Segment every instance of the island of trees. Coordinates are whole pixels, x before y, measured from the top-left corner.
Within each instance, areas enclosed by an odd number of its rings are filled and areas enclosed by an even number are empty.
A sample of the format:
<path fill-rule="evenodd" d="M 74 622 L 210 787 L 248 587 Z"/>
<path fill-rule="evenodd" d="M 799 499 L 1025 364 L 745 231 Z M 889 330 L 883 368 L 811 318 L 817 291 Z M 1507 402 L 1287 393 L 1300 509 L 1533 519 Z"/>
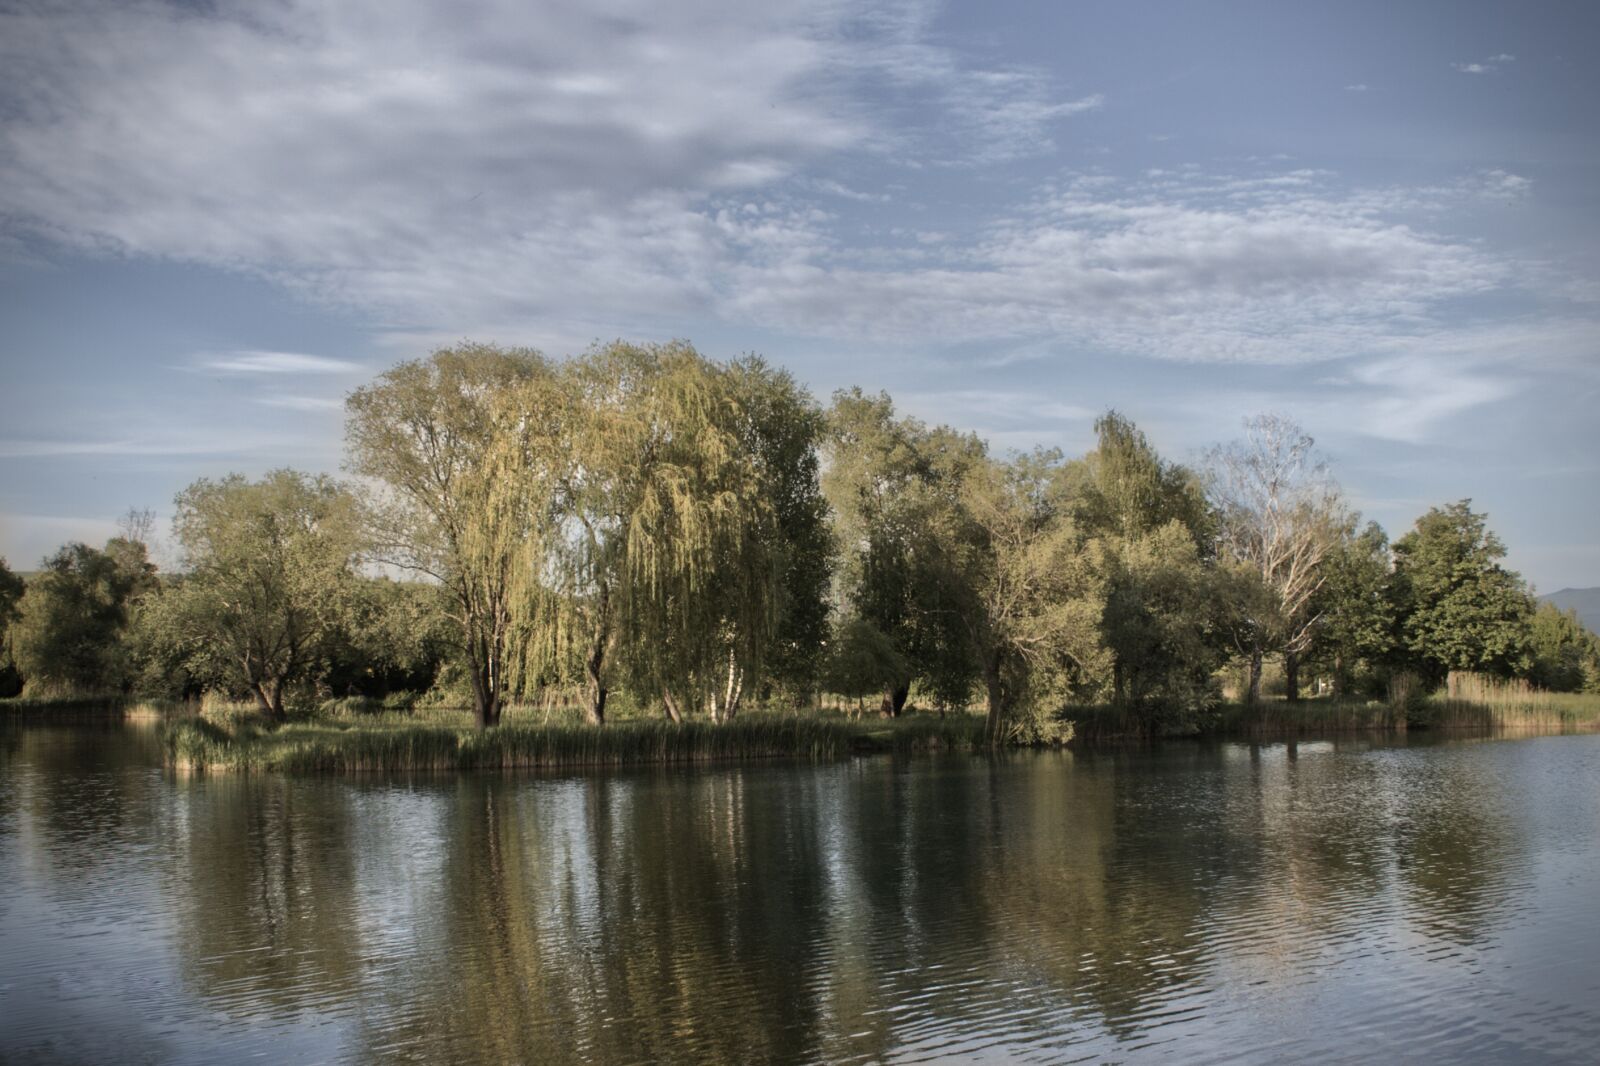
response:
<path fill-rule="evenodd" d="M 1537 603 L 1521 577 L 1500 565 L 1506 549 L 1467 499 L 1432 508 L 1396 541 L 1351 509 L 1302 430 L 1282 417 L 1259 416 L 1192 468 L 1162 459 L 1132 421 L 1113 411 L 1097 420 L 1095 449 L 1076 459 L 1048 449 L 998 456 L 977 435 L 899 415 L 888 396 L 847 389 L 823 408 L 787 373 L 755 357 L 715 362 L 683 343 L 652 346 L 613 343 L 563 361 L 525 350 L 466 344 L 396 366 L 347 398 L 348 482 L 290 470 L 196 481 L 176 497 L 176 567 L 163 574 L 148 560 L 149 517 L 136 515 L 102 548 L 68 543 L 25 581 L 0 563 L 0 689 L 38 699 L 99 695 L 185 700 L 208 692 L 251 702 L 273 721 L 329 703 L 405 709 L 419 703 L 469 706 L 480 730 L 497 726 L 507 705 L 558 705 L 596 729 L 618 715 L 728 724 L 748 706 L 815 708 L 821 699 L 894 718 L 912 707 L 942 714 L 980 707 L 989 741 L 1050 739 L 1076 707 L 1109 708 L 1132 732 L 1170 734 L 1200 730 L 1228 695 L 1244 706 L 1316 696 L 1387 698 L 1398 687 L 1427 691 L 1458 671 L 1560 691 L 1600 691 L 1600 643 L 1571 615 Z"/>

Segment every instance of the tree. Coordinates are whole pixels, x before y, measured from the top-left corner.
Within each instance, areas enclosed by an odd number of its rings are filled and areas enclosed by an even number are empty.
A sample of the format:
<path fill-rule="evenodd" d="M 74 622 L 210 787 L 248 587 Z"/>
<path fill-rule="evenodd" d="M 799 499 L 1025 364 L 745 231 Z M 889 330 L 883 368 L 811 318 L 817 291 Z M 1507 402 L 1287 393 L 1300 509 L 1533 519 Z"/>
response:
<path fill-rule="evenodd" d="M 912 676 L 911 666 L 895 648 L 890 639 L 870 623 L 860 618 L 848 618 L 838 626 L 830 643 L 829 654 L 824 664 L 824 681 L 829 691 L 857 699 L 909 684 Z"/>
<path fill-rule="evenodd" d="M 21 691 L 21 679 L 12 660 L 10 628 L 20 618 L 20 602 L 27 586 L 24 579 L 10 570 L 4 557 L 0 557 L 0 696 L 11 696 Z"/>
<path fill-rule="evenodd" d="M 437 579 L 451 593 L 453 617 L 470 675 L 476 720 L 481 729 L 498 723 L 506 687 L 507 651 L 512 637 L 513 585 L 529 575 L 516 561 L 538 553 L 526 543 L 529 498 L 506 491 L 507 463 L 525 472 L 540 469 L 537 457 L 497 449 L 497 436 L 509 419 L 523 421 L 517 408 L 506 406 L 505 396 L 513 387 L 549 378 L 553 371 L 544 358 L 532 350 L 465 344 L 436 351 L 429 359 L 403 363 L 382 374 L 375 384 L 356 390 L 347 400 L 347 445 L 352 469 L 383 484 L 388 495 L 373 508 L 375 549 L 380 559 Z"/>
<path fill-rule="evenodd" d="M 907 702 L 911 678 L 920 679 L 941 705 L 964 705 L 980 672 L 965 618 L 971 603 L 961 569 L 964 556 L 960 538 L 968 532 L 961 508 L 962 486 L 969 468 L 986 461 L 981 441 L 944 427 L 931 429 L 914 419 L 897 419 L 887 395 L 868 396 L 858 389 L 836 393 L 828 416 L 827 471 L 821 484 L 833 516 L 841 555 L 837 597 L 846 616 L 862 618 L 890 641 L 897 654 L 911 665 L 911 677 L 885 688 L 880 711 L 887 716 L 898 716 Z"/>
<path fill-rule="evenodd" d="M 1562 692 L 1593 691 L 1600 687 L 1600 640 L 1583 625 L 1574 609 L 1564 612 L 1551 603 L 1541 602 L 1532 616 L 1529 637 L 1531 661 L 1527 676 L 1535 684 L 1548 690 Z"/>
<path fill-rule="evenodd" d="M 1102 630 L 1111 658 L 1110 696 L 1116 704 L 1143 717 L 1150 728 L 1184 724 L 1212 698 L 1211 676 L 1219 660 L 1212 605 L 1217 590 L 1205 563 L 1215 540 L 1215 520 L 1198 477 L 1185 467 L 1164 462 L 1133 423 L 1113 410 L 1096 421 L 1097 448 L 1066 469 L 1073 519 L 1085 551 L 1092 554 L 1107 580 Z"/>
<path fill-rule="evenodd" d="M 1374 664 L 1385 658 L 1392 649 L 1394 621 L 1392 605 L 1386 595 L 1392 558 L 1386 533 L 1375 521 L 1357 531 L 1358 520 L 1352 516 L 1342 526 L 1323 563 L 1324 581 L 1314 596 L 1311 609 L 1319 619 L 1308 654 L 1326 667 L 1333 680 L 1335 696 L 1348 693 L 1357 666 Z"/>
<path fill-rule="evenodd" d="M 772 514 L 781 574 L 775 624 L 763 661 L 767 674 L 793 697 L 811 688 L 820 674 L 828 635 L 829 593 L 837 552 L 830 523 L 830 513 L 821 489 L 819 450 L 826 431 L 826 419 L 814 400 L 786 371 L 776 370 L 757 357 L 735 361 L 730 369 L 742 409 L 741 432 L 746 452 L 753 457 Z"/>
<path fill-rule="evenodd" d="M 348 491 L 328 478 L 280 469 L 253 483 L 237 473 L 220 480 L 200 479 L 177 495 L 174 528 L 186 573 L 150 605 L 144 622 L 202 681 L 249 694 L 268 718 L 283 720 L 288 687 L 315 674 L 345 624 L 354 593 L 353 563 L 360 543 L 360 520 L 355 500 Z"/>
<path fill-rule="evenodd" d="M 1098 625 L 1104 611 L 1104 577 L 1078 549 L 1076 534 L 1064 512 L 1057 453 L 1041 451 L 1005 462 L 989 461 L 966 468 L 961 494 L 962 516 L 967 527 L 953 538 L 971 605 L 963 614 L 973 653 L 979 664 L 987 694 L 988 710 L 986 729 L 991 743 L 1001 742 L 1020 717 L 1045 717 L 1061 704 L 1075 677 L 1103 672 L 1106 655 Z"/>
<path fill-rule="evenodd" d="M 1126 543 L 1175 523 L 1193 539 L 1198 550 L 1210 550 L 1216 533 L 1216 517 L 1209 508 L 1201 479 L 1187 467 L 1163 461 L 1140 429 L 1129 419 L 1113 410 L 1096 420 L 1097 447 L 1078 462 L 1069 464 L 1067 475 L 1071 491 L 1073 520 L 1085 537 L 1114 537 Z"/>
<path fill-rule="evenodd" d="M 1473 512 L 1468 498 L 1441 508 L 1435 507 L 1418 519 L 1413 529 L 1395 543 L 1390 599 L 1397 618 L 1400 643 L 1419 670 L 1436 679 L 1451 670 L 1486 671 L 1506 676 L 1525 672 L 1533 665 L 1529 640 L 1533 603 L 1520 576 L 1498 565 L 1505 554 L 1504 544 L 1486 526 L 1487 515 Z"/>
<path fill-rule="evenodd" d="M 67 544 L 42 563 L 42 572 L 30 582 L 21 601 L 21 618 L 10 628 L 13 658 L 30 691 L 103 694 L 124 691 L 133 675 L 125 638 L 134 602 L 157 586 L 155 567 L 146 560 L 144 544 L 113 537 L 101 551 L 80 543 Z"/>
<path fill-rule="evenodd" d="M 1313 600 L 1325 579 L 1322 564 L 1344 519 L 1338 491 L 1314 449 L 1314 441 L 1293 422 L 1277 415 L 1263 415 L 1245 420 L 1246 438 L 1210 451 L 1211 492 L 1220 520 L 1218 549 L 1224 563 L 1244 572 L 1231 584 L 1238 589 L 1248 589 L 1251 574 L 1258 587 L 1237 601 L 1232 624 L 1235 644 L 1243 651 L 1248 671 L 1247 700 L 1258 704 L 1264 655 L 1282 652 L 1289 700 L 1298 700 L 1298 664 L 1312 643 L 1319 620 Z"/>
<path fill-rule="evenodd" d="M 768 478 L 764 478 L 741 390 L 727 367 L 709 362 L 685 344 L 641 351 L 648 368 L 623 411 L 637 431 L 628 453 L 615 456 L 630 467 L 626 513 L 618 515 L 625 539 L 617 600 L 626 674 L 636 694 L 660 693 L 669 716 L 676 720 L 691 709 L 704 708 L 718 721 L 736 714 L 746 680 L 757 675 L 775 630 L 783 556 Z"/>

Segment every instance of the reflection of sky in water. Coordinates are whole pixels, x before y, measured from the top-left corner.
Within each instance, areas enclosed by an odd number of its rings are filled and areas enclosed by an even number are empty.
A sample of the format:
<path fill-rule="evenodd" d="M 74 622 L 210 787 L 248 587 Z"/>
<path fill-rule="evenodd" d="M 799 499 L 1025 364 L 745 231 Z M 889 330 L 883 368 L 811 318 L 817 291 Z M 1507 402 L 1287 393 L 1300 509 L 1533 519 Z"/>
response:
<path fill-rule="evenodd" d="M 1163 750 L 802 764 L 559 777 L 424 774 L 408 780 L 175 779 L 151 767 L 149 750 L 116 733 L 6 726 L 0 796 L 0 1057 L 206 1061 L 256 1052 L 277 1060 L 827 1060 L 1122 1057 L 1192 1061 L 1429 1057 L 1581 1061 L 1600 1040 L 1600 935 L 1592 921 L 1600 874 L 1600 737 L 1389 745 L 1369 741 L 1266 746 L 1173 744 Z"/>

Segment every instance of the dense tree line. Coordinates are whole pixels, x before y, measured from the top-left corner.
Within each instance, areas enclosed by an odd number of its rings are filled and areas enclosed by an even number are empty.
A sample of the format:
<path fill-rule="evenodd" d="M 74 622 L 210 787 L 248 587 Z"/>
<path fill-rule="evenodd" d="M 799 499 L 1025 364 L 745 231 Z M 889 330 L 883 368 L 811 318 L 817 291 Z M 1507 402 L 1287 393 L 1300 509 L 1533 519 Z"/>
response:
<path fill-rule="evenodd" d="M 1506 549 L 1466 500 L 1432 509 L 1396 542 L 1351 510 L 1300 427 L 1271 415 L 1247 421 L 1243 438 L 1211 450 L 1196 469 L 1162 459 L 1134 423 L 1112 411 L 1096 422 L 1096 447 L 1075 460 L 1053 450 L 998 456 L 977 436 L 899 415 L 887 396 L 844 390 L 824 409 L 788 374 L 754 357 L 713 362 L 686 345 L 611 344 L 566 361 L 484 345 L 463 345 L 397 366 L 348 397 L 348 465 L 363 487 L 290 471 L 196 482 L 178 496 L 173 536 L 182 559 L 170 575 L 155 572 L 137 524 L 101 548 L 70 544 L 25 584 L 0 563 L 0 631 L 9 686 L 30 692 L 229 693 L 280 719 L 296 699 L 425 691 L 470 702 L 482 727 L 497 723 L 506 700 L 575 693 L 589 722 L 602 725 L 618 694 L 646 713 L 729 721 L 751 700 L 803 704 L 826 690 L 898 716 L 914 703 L 941 711 L 982 703 L 992 737 L 1048 735 L 1064 705 L 1112 703 L 1153 732 L 1192 729 L 1219 700 L 1230 668 L 1243 700 L 1259 701 L 1269 671 L 1294 701 L 1309 683 L 1335 694 L 1378 694 L 1401 671 L 1437 684 L 1453 669 L 1524 678 L 1551 690 L 1600 689 L 1600 643 L 1571 616 L 1536 603 L 1522 578 L 1501 566 Z"/>

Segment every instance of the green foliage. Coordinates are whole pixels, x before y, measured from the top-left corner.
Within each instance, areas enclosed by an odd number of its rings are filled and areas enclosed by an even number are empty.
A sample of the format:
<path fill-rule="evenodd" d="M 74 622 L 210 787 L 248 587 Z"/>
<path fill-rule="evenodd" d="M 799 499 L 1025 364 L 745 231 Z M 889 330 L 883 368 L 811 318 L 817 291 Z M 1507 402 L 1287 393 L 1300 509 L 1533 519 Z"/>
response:
<path fill-rule="evenodd" d="M 1386 534 L 1374 521 L 1357 531 L 1354 517 L 1345 524 L 1323 562 L 1324 581 L 1313 598 L 1311 608 L 1318 620 L 1307 656 L 1325 668 L 1331 676 L 1336 696 L 1355 691 L 1357 677 L 1372 671 L 1388 657 L 1393 648 L 1394 606 L 1386 595 L 1390 571 L 1390 552 Z"/>
<path fill-rule="evenodd" d="M 1163 461 L 1142 432 L 1129 419 L 1115 411 L 1109 411 L 1094 422 L 1098 445 L 1087 456 L 1067 467 L 1073 519 L 1083 537 L 1110 539 L 1128 543 L 1175 523 L 1193 539 L 1196 550 L 1203 553 L 1211 548 L 1217 519 L 1209 507 L 1200 478 L 1188 468 Z"/>
<path fill-rule="evenodd" d="M 507 408 L 506 393 L 522 389 L 524 402 L 549 393 L 531 391 L 551 376 L 550 364 L 535 351 L 471 344 L 437 351 L 428 359 L 403 363 L 382 374 L 375 384 L 356 390 L 347 400 L 346 440 L 353 469 L 383 484 L 387 493 L 370 508 L 372 546 L 378 558 L 435 579 L 450 592 L 452 619 L 480 722 L 486 725 L 498 720 L 513 626 L 512 612 L 543 606 L 514 594 L 513 583 L 525 575 L 541 544 L 540 497 L 522 493 L 527 471 L 544 469 L 541 456 L 524 451 L 530 435 L 514 432 L 527 421 L 537 428 L 548 404 Z"/>
<path fill-rule="evenodd" d="M 1214 674 L 1222 658 L 1213 619 L 1219 584 L 1204 564 L 1190 530 L 1174 520 L 1163 527 L 1127 538 L 1111 536 L 1095 543 L 1110 578 L 1102 622 L 1106 644 L 1114 657 L 1112 700 L 1148 718 L 1154 731 L 1183 730 L 1184 723 L 1208 710 L 1216 701 Z"/>
<path fill-rule="evenodd" d="M 1215 537 L 1215 521 L 1198 478 L 1186 468 L 1164 462 L 1132 422 L 1113 411 L 1096 421 L 1097 448 L 1067 470 L 1074 522 L 1087 550 L 1106 577 L 1105 606 L 1101 621 L 1104 642 L 1110 655 L 1110 676 L 1095 686 L 1079 686 L 1078 698 L 1110 697 L 1112 702 L 1147 720 L 1150 730 L 1178 729 L 1215 702 L 1212 677 L 1221 657 L 1214 610 L 1218 589 L 1206 564 Z"/>
<path fill-rule="evenodd" d="M 20 616 L 20 602 L 26 587 L 25 580 L 9 569 L 4 558 L 0 556 L 0 698 L 15 696 L 22 690 L 22 679 L 13 662 L 10 629 Z"/>
<path fill-rule="evenodd" d="M 1532 667 L 1531 626 L 1534 605 L 1520 576 L 1498 565 L 1505 554 L 1504 544 L 1487 528 L 1485 515 L 1472 512 L 1469 499 L 1433 509 L 1418 519 L 1413 530 L 1395 542 L 1389 601 L 1397 619 L 1399 644 L 1415 667 L 1437 681 L 1449 670 L 1483 671 L 1504 676 L 1525 672 Z"/>
<path fill-rule="evenodd" d="M 1575 610 L 1563 612 L 1550 603 L 1541 603 L 1533 614 L 1529 638 L 1531 661 L 1527 676 L 1536 686 L 1555 692 L 1600 691 L 1600 639 L 1584 627 Z"/>
<path fill-rule="evenodd" d="M 133 664 L 125 637 L 134 603 L 157 586 L 154 566 L 148 562 L 144 544 L 113 537 L 101 551 L 80 543 L 68 544 L 43 563 L 42 571 L 29 583 L 20 603 L 20 617 L 8 630 L 12 654 L 30 695 L 81 693 L 121 693 L 132 681 Z"/>
<path fill-rule="evenodd" d="M 358 577 L 352 583 L 343 621 L 332 636 L 326 655 L 328 669 L 322 679 L 329 690 L 339 695 L 382 699 L 393 693 L 420 693 L 428 690 L 457 650 L 449 618 L 447 592 L 437 583 Z"/>
<path fill-rule="evenodd" d="M 281 469 L 254 483 L 236 474 L 218 481 L 199 479 L 176 497 L 175 531 L 188 572 L 145 605 L 139 618 L 149 646 L 168 661 L 178 661 L 205 686 L 252 697 L 264 713 L 281 719 L 291 686 L 317 675 L 340 636 L 355 593 L 352 565 L 359 543 L 359 518 L 353 496 L 331 480 Z"/>
<path fill-rule="evenodd" d="M 1000 742 L 1022 723 L 1034 739 L 1046 738 L 1055 712 L 1091 679 L 1103 676 L 1110 662 L 1100 628 L 1106 597 L 1106 575 L 1091 553 L 1084 552 L 1065 508 L 1059 454 L 1041 450 L 1004 463 L 992 461 L 968 466 L 962 486 L 961 531 L 954 539 L 960 579 L 970 598 L 963 618 L 988 696 L 988 729 L 992 741 Z"/>
<path fill-rule="evenodd" d="M 964 619 L 970 605 L 970 590 L 961 572 L 969 533 L 959 500 L 967 470 L 988 460 L 978 439 L 943 428 L 930 429 L 914 419 L 897 419 L 887 395 L 871 397 L 857 389 L 836 394 L 828 416 L 828 467 L 822 486 L 833 514 L 841 558 L 836 597 L 844 613 L 861 619 L 885 636 L 941 706 L 964 704 L 979 674 L 977 655 Z M 890 713 L 899 713 L 907 694 L 906 684 L 885 690 L 884 701 Z"/>
<path fill-rule="evenodd" d="M 863 618 L 855 617 L 844 621 L 838 628 L 831 641 L 823 682 L 828 691 L 856 699 L 888 690 L 909 686 L 913 676 L 912 666 L 885 634 Z"/>

